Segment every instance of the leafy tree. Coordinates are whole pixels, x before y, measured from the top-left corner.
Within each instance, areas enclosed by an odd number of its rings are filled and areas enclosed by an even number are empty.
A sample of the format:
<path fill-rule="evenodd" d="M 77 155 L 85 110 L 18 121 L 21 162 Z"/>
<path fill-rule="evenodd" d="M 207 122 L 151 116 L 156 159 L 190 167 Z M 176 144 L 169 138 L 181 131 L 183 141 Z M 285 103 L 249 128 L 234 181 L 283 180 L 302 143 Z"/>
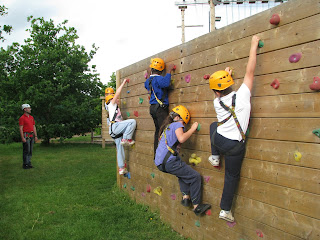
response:
<path fill-rule="evenodd" d="M 0 138 L 2 142 L 9 139 L 19 140 L 18 127 L 17 121 L 22 112 L 17 111 L 23 103 L 30 103 L 32 110 L 32 114 L 35 118 L 39 137 L 43 139 L 43 143 L 49 143 L 50 138 L 57 137 L 66 138 L 78 134 L 82 134 L 89 131 L 101 123 L 101 103 L 99 98 L 104 89 L 95 70 L 95 66 L 89 67 L 89 63 L 98 49 L 93 43 L 91 51 L 87 53 L 84 47 L 76 44 L 78 37 L 76 28 L 66 26 L 67 20 L 57 25 L 52 20 L 46 21 L 42 18 L 35 19 L 31 16 L 27 19 L 31 24 L 29 31 L 30 37 L 25 40 L 25 45 L 14 44 L 6 49 L 0 48 L 0 88 L 2 92 L 0 99 L 4 106 L 0 108 L 1 120 L 0 119 L 1 133 Z"/>
<path fill-rule="evenodd" d="M 110 77 L 110 81 L 107 83 L 107 87 L 112 87 L 115 91 L 116 89 L 116 76 L 114 71 Z"/>
<path fill-rule="evenodd" d="M 2 32 L 8 33 L 6 34 L 10 34 L 12 30 L 12 26 L 8 25 L 0 25 L 0 40 L 3 42 L 5 39 L 2 34 L 4 33 Z M 3 5 L 0 5 L 0 16 L 3 16 L 7 14 L 7 10 L 6 12 L 7 8 Z"/>

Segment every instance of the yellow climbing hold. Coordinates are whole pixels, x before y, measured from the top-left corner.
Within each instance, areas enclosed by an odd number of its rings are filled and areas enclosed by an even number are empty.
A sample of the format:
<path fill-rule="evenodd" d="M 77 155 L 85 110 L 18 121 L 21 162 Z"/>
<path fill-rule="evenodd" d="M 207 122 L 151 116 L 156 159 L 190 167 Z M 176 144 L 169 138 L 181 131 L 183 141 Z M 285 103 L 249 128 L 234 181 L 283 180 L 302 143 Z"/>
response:
<path fill-rule="evenodd" d="M 156 187 L 158 188 L 155 188 L 153 192 L 160 196 L 162 195 L 162 188 L 160 187 Z"/>
<path fill-rule="evenodd" d="M 189 159 L 189 163 L 192 164 L 196 165 L 200 163 L 201 161 L 201 157 L 197 157 L 195 153 L 193 153 Z"/>
<path fill-rule="evenodd" d="M 192 155 L 191 153 L 191 158 L 196 158 L 196 154 L 194 152 Z"/>
<path fill-rule="evenodd" d="M 297 162 L 300 161 L 300 160 L 302 156 L 302 154 L 300 152 L 296 151 L 295 150 L 294 157 Z"/>

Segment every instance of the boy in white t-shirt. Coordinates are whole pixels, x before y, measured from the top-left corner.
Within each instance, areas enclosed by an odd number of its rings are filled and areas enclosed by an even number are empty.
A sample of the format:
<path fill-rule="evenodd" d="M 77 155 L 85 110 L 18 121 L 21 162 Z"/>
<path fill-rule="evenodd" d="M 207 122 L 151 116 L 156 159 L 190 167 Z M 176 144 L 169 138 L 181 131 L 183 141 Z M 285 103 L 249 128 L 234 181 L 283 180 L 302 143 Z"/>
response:
<path fill-rule="evenodd" d="M 250 98 L 253 84 L 257 50 L 259 40 L 258 36 L 252 36 L 249 58 L 243 83 L 240 87 L 237 92 L 233 91 L 231 86 L 235 83 L 231 76 L 232 70 L 228 67 L 223 71 L 218 71 L 211 75 L 209 81 L 210 88 L 214 91 L 215 96 L 214 103 L 214 107 L 217 114 L 218 122 L 213 122 L 210 127 L 211 150 L 212 154 L 208 160 L 214 166 L 219 166 L 220 162 L 220 155 L 225 155 L 225 176 L 224 187 L 220 205 L 221 211 L 218 217 L 230 222 L 235 222 L 231 212 L 231 208 L 234 195 L 240 176 L 241 165 L 245 154 L 245 134 L 248 128 L 251 108 Z"/>
<path fill-rule="evenodd" d="M 106 104 L 107 104 L 106 108 L 109 114 L 109 132 L 110 136 L 114 139 L 116 145 L 117 151 L 117 159 L 119 170 L 120 175 L 127 173 L 127 170 L 124 163 L 125 159 L 125 155 L 123 145 L 132 145 L 136 142 L 132 138 L 134 132 L 136 127 L 136 120 L 132 119 L 124 120 L 123 119 L 119 106 L 119 97 L 122 90 L 124 86 L 128 79 L 124 79 L 123 83 L 117 89 L 115 94 L 111 94 L 106 97 Z"/>

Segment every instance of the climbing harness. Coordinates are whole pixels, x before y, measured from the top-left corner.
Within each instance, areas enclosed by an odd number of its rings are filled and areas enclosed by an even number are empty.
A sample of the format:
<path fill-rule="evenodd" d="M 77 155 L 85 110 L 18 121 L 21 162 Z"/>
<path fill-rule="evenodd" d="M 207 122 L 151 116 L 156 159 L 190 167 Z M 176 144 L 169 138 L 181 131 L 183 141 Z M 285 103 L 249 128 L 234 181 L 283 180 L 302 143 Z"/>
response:
<path fill-rule="evenodd" d="M 230 150 L 224 154 L 227 155 L 231 155 L 239 151 L 242 147 L 245 142 L 246 137 L 242 129 L 235 113 L 235 108 L 236 94 L 234 94 L 232 98 L 232 106 L 231 108 L 227 106 L 220 100 L 220 104 L 226 111 L 230 112 L 230 115 L 225 119 L 217 123 L 217 126 L 220 126 L 226 122 L 232 117 L 233 117 L 237 127 L 242 137 L 242 140 Z M 217 127 L 211 137 L 211 141 L 214 146 L 214 141 L 215 135 L 217 131 Z M 216 147 L 220 148 L 217 146 L 216 146 Z"/>
<path fill-rule="evenodd" d="M 167 141 L 166 132 L 168 130 L 170 130 L 169 125 L 168 125 L 163 132 L 159 140 L 160 141 L 163 136 L 165 139 L 165 143 L 168 151 L 164 159 L 162 164 L 158 166 L 159 170 L 166 172 L 166 170 L 165 166 L 167 162 L 172 153 L 174 157 L 175 156 L 178 156 L 178 151 L 177 153 L 176 149 L 179 143 L 178 139 L 175 143 L 174 143 L 172 147 L 169 146 Z M 162 168 L 162 169 L 159 168 L 163 167 Z"/>
<path fill-rule="evenodd" d="M 152 86 L 152 81 L 154 77 L 155 76 L 151 77 L 150 76 L 149 83 L 149 90 L 150 88 L 149 94 L 149 98 L 151 98 L 151 92 L 153 93 L 155 97 L 157 102 L 158 102 L 159 106 L 163 108 L 167 107 L 168 106 L 163 103 L 165 99 L 166 91 L 166 89 L 164 89 L 163 94 L 161 100 L 159 100 L 159 99 L 156 95 Z"/>
<path fill-rule="evenodd" d="M 113 133 L 112 129 L 112 125 L 116 122 L 115 121 L 118 111 L 118 104 L 114 114 L 112 121 L 109 122 L 111 123 L 110 130 L 111 131 L 110 136 L 114 139 L 115 139 L 119 138 L 123 136 L 123 133 L 121 133 L 117 134 L 117 135 Z"/>

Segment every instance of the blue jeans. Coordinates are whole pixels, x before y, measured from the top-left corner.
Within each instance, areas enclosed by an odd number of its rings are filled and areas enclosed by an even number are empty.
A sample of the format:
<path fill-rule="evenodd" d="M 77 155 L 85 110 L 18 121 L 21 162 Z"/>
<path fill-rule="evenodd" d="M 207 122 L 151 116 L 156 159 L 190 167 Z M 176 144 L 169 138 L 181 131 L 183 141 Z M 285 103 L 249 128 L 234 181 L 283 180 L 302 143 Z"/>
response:
<path fill-rule="evenodd" d="M 191 200 L 194 206 L 195 205 L 200 204 L 201 200 L 201 175 L 195 170 L 188 165 L 183 161 L 181 159 L 178 155 L 176 158 L 171 160 L 166 163 L 165 168 L 167 173 L 175 175 L 178 179 L 180 190 L 181 191 L 183 195 L 190 195 Z M 158 169 L 163 172 L 162 165 L 159 165 Z"/>
<path fill-rule="evenodd" d="M 136 120 L 132 119 L 128 119 L 120 122 L 116 122 L 112 124 L 112 132 L 116 135 L 121 133 L 124 135 L 123 136 L 116 139 L 114 139 L 116 145 L 117 153 L 117 161 L 119 169 L 124 167 L 125 155 L 123 144 L 122 146 L 121 144 L 121 140 L 124 139 L 132 139 L 132 137 L 136 127 Z M 109 133 L 111 133 L 110 127 L 109 129 Z"/>
<path fill-rule="evenodd" d="M 231 208 L 234 195 L 239 181 L 242 162 L 245 154 L 245 143 L 242 143 L 236 140 L 231 140 L 227 138 L 223 137 L 223 136 L 216 132 L 217 126 L 217 122 L 215 122 L 210 125 L 210 131 L 211 147 L 212 155 L 225 155 L 225 175 L 223 192 L 220 204 L 220 208 L 224 210 L 229 211 Z M 214 145 L 212 140 L 214 134 Z"/>
<path fill-rule="evenodd" d="M 26 141 L 27 142 L 23 143 L 23 164 L 26 165 L 31 165 L 31 160 L 33 148 L 34 142 L 34 138 L 32 137 L 26 137 Z"/>

